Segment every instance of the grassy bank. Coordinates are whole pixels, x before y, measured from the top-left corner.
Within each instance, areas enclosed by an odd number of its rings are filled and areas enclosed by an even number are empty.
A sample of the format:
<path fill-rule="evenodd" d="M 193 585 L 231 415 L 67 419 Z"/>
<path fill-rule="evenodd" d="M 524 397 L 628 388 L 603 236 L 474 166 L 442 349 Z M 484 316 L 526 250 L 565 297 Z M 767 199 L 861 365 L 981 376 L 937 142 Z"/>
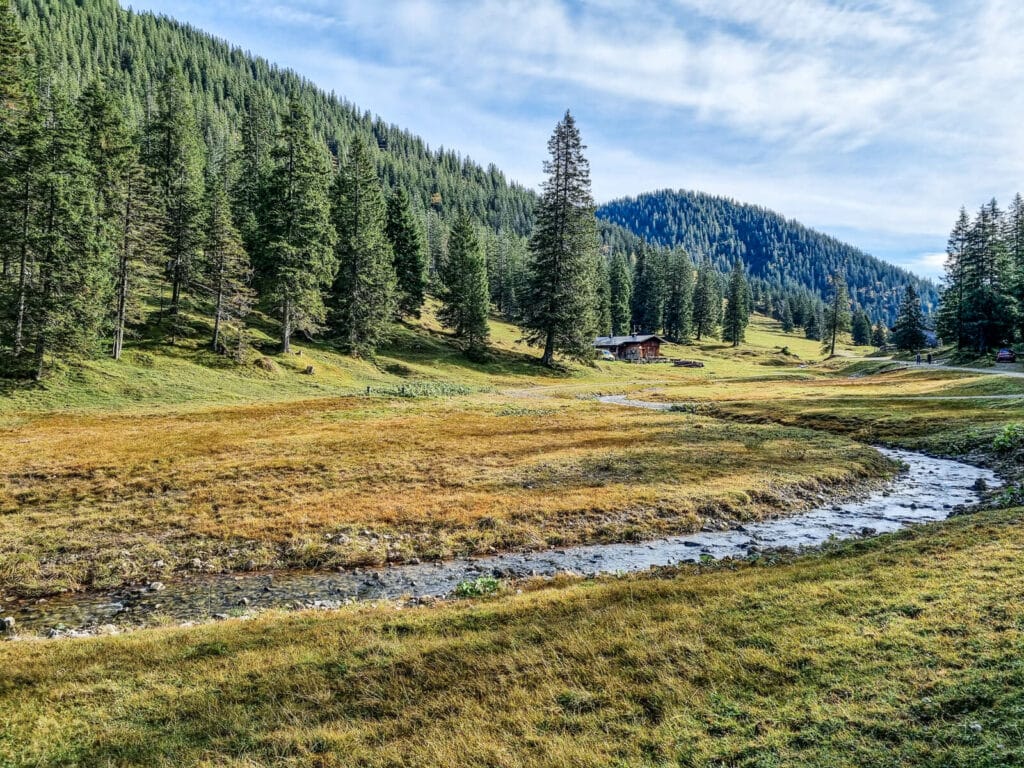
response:
<path fill-rule="evenodd" d="M 647 576 L 548 587 L 483 603 L 427 609 L 355 608 L 329 614 L 294 614 L 83 641 L 13 643 L 0 646 L 0 760 L 6 765 L 414 766 L 425 765 L 554 766 L 931 766 L 983 768 L 1024 763 L 1024 607 L 1024 558 L 1019 535 L 1024 509 L 982 514 L 842 547 L 834 553 L 769 567 L 747 564 L 659 578 Z"/>

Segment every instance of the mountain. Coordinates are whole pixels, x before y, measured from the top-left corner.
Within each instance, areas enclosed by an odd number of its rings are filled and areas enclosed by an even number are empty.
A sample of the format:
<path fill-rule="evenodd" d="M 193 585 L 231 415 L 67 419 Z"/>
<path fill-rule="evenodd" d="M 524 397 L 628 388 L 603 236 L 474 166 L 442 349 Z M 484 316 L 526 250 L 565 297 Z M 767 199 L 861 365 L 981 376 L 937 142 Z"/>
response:
<path fill-rule="evenodd" d="M 882 320 L 890 325 L 895 320 L 902 291 L 913 284 L 930 314 L 938 304 L 938 291 L 934 284 L 871 256 L 858 249 L 764 208 L 698 192 L 663 190 L 616 200 L 601 206 L 597 213 L 602 220 L 625 228 L 655 244 L 669 247 L 682 246 L 694 257 L 709 256 L 721 271 L 727 271 L 737 258 L 742 259 L 751 275 L 779 288 L 805 287 L 824 295 L 828 294 L 828 277 L 840 268 L 845 271 L 852 298 L 866 309 L 873 320 Z"/>

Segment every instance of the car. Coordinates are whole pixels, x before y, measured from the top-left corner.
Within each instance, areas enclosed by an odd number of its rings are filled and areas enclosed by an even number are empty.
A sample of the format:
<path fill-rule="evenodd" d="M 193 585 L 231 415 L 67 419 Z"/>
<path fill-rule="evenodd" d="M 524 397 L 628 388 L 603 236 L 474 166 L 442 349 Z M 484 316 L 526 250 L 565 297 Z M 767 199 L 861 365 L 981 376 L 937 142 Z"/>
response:
<path fill-rule="evenodd" d="M 1013 350 L 1007 349 L 1001 349 L 997 354 L 995 359 L 997 363 L 1014 363 L 1018 359 L 1016 354 Z"/>
<path fill-rule="evenodd" d="M 599 359 L 606 361 L 614 361 L 617 359 L 614 354 L 607 350 L 600 350 L 599 355 Z"/>

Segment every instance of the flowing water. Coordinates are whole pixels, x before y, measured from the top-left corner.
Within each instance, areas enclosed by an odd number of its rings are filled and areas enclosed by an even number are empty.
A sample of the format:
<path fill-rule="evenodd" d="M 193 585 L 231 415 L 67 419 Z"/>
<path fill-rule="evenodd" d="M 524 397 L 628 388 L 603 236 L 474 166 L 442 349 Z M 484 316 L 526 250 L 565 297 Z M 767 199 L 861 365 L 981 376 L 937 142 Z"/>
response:
<path fill-rule="evenodd" d="M 38 603 L 7 604 L 1 615 L 14 617 L 18 633 L 73 636 L 106 627 L 135 627 L 170 621 L 176 623 L 206 620 L 267 609 L 330 608 L 355 600 L 436 598 L 451 595 L 460 583 L 484 577 L 513 579 L 569 572 L 586 575 L 641 571 L 653 567 L 729 557 L 747 557 L 766 551 L 818 546 L 830 540 L 877 535 L 915 524 L 945 519 L 956 506 L 973 504 L 979 500 L 978 486 L 996 487 L 1000 482 L 990 470 L 903 450 L 879 449 L 884 455 L 904 463 L 907 470 L 883 489 L 858 500 L 749 524 L 729 530 L 711 530 L 645 542 L 580 546 L 449 561 L 330 572 L 289 572 L 206 575 L 191 575 L 178 581 L 106 592 L 64 595 Z M 609 397 L 607 403 L 669 411 L 671 405 Z"/>

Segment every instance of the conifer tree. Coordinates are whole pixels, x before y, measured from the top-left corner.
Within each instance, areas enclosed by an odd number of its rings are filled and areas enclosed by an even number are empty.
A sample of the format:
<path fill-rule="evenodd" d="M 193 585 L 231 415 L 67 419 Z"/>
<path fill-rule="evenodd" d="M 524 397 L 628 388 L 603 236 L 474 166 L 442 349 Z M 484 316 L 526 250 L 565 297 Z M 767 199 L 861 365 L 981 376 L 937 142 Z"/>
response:
<path fill-rule="evenodd" d="M 898 318 L 891 331 L 891 339 L 896 348 L 902 351 L 916 352 L 924 347 L 926 343 L 926 326 L 920 300 L 913 286 L 908 285 L 901 303 Z"/>
<path fill-rule="evenodd" d="M 625 255 L 621 252 L 616 252 L 612 259 L 609 275 L 610 297 L 611 335 L 625 335 L 631 331 L 632 280 L 630 270 Z"/>
<path fill-rule="evenodd" d="M 888 330 L 884 324 L 880 320 L 875 326 L 872 332 L 871 344 L 877 348 L 882 349 L 887 346 L 889 339 L 889 335 Z"/>
<path fill-rule="evenodd" d="M 602 254 L 595 252 L 594 257 L 595 295 L 596 302 L 595 307 L 596 333 L 601 336 L 606 336 L 610 334 L 612 325 L 611 310 L 611 299 L 610 268 L 607 260 Z"/>
<path fill-rule="evenodd" d="M 49 85 L 46 102 L 42 183 L 36 211 L 33 273 L 27 287 L 22 326 L 23 338 L 31 340 L 32 356 L 31 372 L 36 380 L 43 378 L 46 356 L 61 357 L 83 353 L 96 343 L 109 302 L 108 274 L 96 230 L 95 190 L 85 152 L 84 133 L 73 103 L 54 86 Z"/>
<path fill-rule="evenodd" d="M 171 324 L 170 334 L 172 342 L 185 332 L 182 315 L 182 297 L 190 289 L 202 253 L 203 235 L 204 156 L 195 109 L 183 74 L 168 72 L 159 87 L 155 117 L 147 127 L 145 162 L 151 170 L 157 188 L 161 196 L 163 219 L 165 223 L 166 275 L 170 285 L 170 297 L 167 311 Z"/>
<path fill-rule="evenodd" d="M 660 255 L 658 251 L 648 246 L 644 246 L 638 251 L 633 276 L 632 317 L 633 330 L 642 333 L 657 333 L 662 329 L 664 308 L 665 284 Z"/>
<path fill-rule="evenodd" d="M 691 338 L 693 330 L 694 266 L 688 254 L 682 248 L 674 250 L 669 257 L 666 281 L 666 300 L 664 312 L 664 330 L 668 339 L 675 342 L 684 342 Z"/>
<path fill-rule="evenodd" d="M 872 329 L 870 319 L 862 308 L 858 307 L 853 315 L 851 330 L 851 334 L 853 343 L 858 346 L 867 346 L 871 344 Z"/>
<path fill-rule="evenodd" d="M 373 159 L 366 144 L 357 136 L 350 147 L 347 158 L 336 181 L 333 194 L 333 219 L 337 235 L 336 249 L 338 269 L 333 288 L 331 323 L 334 334 L 344 348 L 356 357 L 372 354 L 387 337 L 396 310 L 396 280 L 392 247 L 386 236 L 386 206 Z"/>
<path fill-rule="evenodd" d="M 821 329 L 823 348 L 830 356 L 834 356 L 839 334 L 851 331 L 851 322 L 850 301 L 845 276 L 841 273 L 836 273 L 832 276 L 831 285 L 831 297 L 826 311 L 824 315 L 824 324 Z"/>
<path fill-rule="evenodd" d="M 250 94 L 245 99 L 245 111 L 240 130 L 241 143 L 236 152 L 237 177 L 232 192 L 233 213 L 235 224 L 242 238 L 243 245 L 251 260 L 254 273 L 253 283 L 264 288 L 274 271 L 273 266 L 267 262 L 260 222 L 266 215 L 267 186 L 274 166 L 273 154 L 278 128 L 277 115 L 260 94 Z"/>
<path fill-rule="evenodd" d="M 978 353 L 982 353 L 995 345 L 1007 342 L 1011 339 L 1016 323 L 1017 306 L 1012 294 L 1010 265 L 1003 229 L 1003 218 L 994 199 L 988 205 L 982 206 L 968 233 L 967 245 L 963 258 L 963 292 L 965 333 Z"/>
<path fill-rule="evenodd" d="M 457 337 L 465 340 L 467 355 L 478 360 L 483 354 L 489 334 L 488 320 L 489 294 L 487 283 L 486 263 L 475 227 L 467 214 L 463 213 L 457 218 L 450 237 L 447 260 L 443 274 L 443 289 L 440 296 L 442 303 L 438 316 L 443 324 L 454 331 Z"/>
<path fill-rule="evenodd" d="M 536 224 L 530 247 L 527 290 L 520 324 L 528 341 L 543 347 L 542 364 L 553 365 L 555 352 L 560 352 L 581 360 L 592 359 L 595 332 L 593 254 L 598 247 L 597 229 L 590 186 L 589 164 L 583 153 L 584 147 L 574 120 L 567 111 L 548 143 L 550 158 L 543 167 L 547 176 L 536 212 Z"/>
<path fill-rule="evenodd" d="M 1024 198 L 1019 192 L 1011 204 L 1007 217 L 1006 228 L 1006 237 L 1010 275 L 1010 282 L 1014 298 L 1016 302 L 1016 312 L 1018 324 L 1018 332 L 1020 339 L 1024 342 Z"/>
<path fill-rule="evenodd" d="M 726 306 L 723 320 L 722 335 L 724 340 L 731 343 L 733 347 L 737 347 L 745 338 L 746 328 L 749 322 L 750 310 L 750 293 L 742 261 L 737 260 L 730 274 L 727 291 Z"/>
<path fill-rule="evenodd" d="M 28 49 L 20 24 L 12 7 L 8 2 L 0 2 L 0 302 L 9 301 L 13 294 L 6 282 L 12 278 L 18 258 L 19 244 L 23 239 L 19 201 L 23 201 L 25 134 L 31 99 L 28 69 Z M 5 341 L 0 333 L 0 344 Z"/>
<path fill-rule="evenodd" d="M 946 341 L 955 343 L 959 351 L 968 343 L 966 328 L 966 314 L 967 310 L 965 273 L 970 226 L 970 222 L 966 209 L 961 208 L 959 217 L 948 239 L 946 253 L 944 286 L 941 296 L 941 302 L 937 320 L 937 330 Z"/>
<path fill-rule="evenodd" d="M 273 153 L 273 169 L 268 181 L 266 213 L 264 219 L 264 238 L 267 263 L 272 265 L 265 297 L 272 304 L 281 320 L 282 352 L 290 352 L 291 337 L 294 331 L 315 332 L 324 320 L 326 312 L 322 292 L 330 284 L 336 268 L 334 246 L 337 236 L 331 224 L 331 213 L 328 193 L 330 166 L 326 148 L 312 137 L 309 114 L 298 100 L 293 99 L 285 113 Z"/>
<path fill-rule="evenodd" d="M 792 333 L 795 328 L 795 323 L 792 310 L 792 304 L 788 301 L 783 302 L 781 322 L 783 332 L 788 333 Z"/>
<path fill-rule="evenodd" d="M 204 287 L 212 305 L 213 325 L 211 348 L 216 352 L 227 350 L 228 345 L 223 338 L 225 327 L 230 328 L 233 333 L 231 344 L 236 360 L 242 359 L 246 345 L 245 319 L 256 297 L 251 289 L 252 271 L 249 257 L 232 219 L 226 169 L 221 169 L 211 180 L 207 194 L 208 217 L 204 258 Z"/>
<path fill-rule="evenodd" d="M 397 307 L 401 315 L 418 318 L 425 298 L 425 289 L 427 252 L 424 238 L 412 213 L 408 195 L 403 188 L 397 188 L 388 199 L 387 206 L 386 235 L 393 252 L 393 264 L 397 282 Z"/>
<path fill-rule="evenodd" d="M 824 309 L 820 302 L 813 302 L 806 311 L 805 332 L 805 338 L 812 340 L 821 341 L 823 337 L 825 325 Z"/>
<path fill-rule="evenodd" d="M 705 258 L 701 263 L 697 270 L 693 296 L 693 327 L 696 340 L 700 341 L 706 337 L 713 337 L 717 335 L 720 316 L 721 295 L 716 276 L 711 261 Z"/>

